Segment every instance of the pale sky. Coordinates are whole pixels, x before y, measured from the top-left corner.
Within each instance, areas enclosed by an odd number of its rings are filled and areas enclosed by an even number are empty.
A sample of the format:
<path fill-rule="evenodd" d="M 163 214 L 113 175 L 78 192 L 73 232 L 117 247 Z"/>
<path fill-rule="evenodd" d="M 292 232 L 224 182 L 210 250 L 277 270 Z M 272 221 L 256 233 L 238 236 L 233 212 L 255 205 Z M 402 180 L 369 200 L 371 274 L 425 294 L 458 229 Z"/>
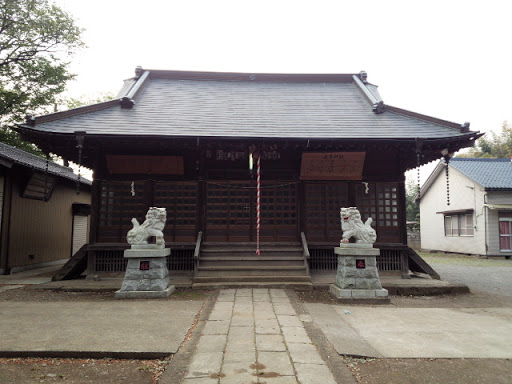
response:
<path fill-rule="evenodd" d="M 512 123 L 512 42 L 512 0 L 463 1 L 455 0 L 408 1 L 280 0 L 235 0 L 142 0 L 54 0 L 54 2 L 73 15 L 80 27 L 85 28 L 83 39 L 88 47 L 74 57 L 71 70 L 79 76 L 69 87 L 68 95 L 93 97 L 100 93 L 117 93 L 124 79 L 132 77 L 136 66 L 150 69 L 288 73 L 357 73 L 362 70 L 368 71 L 368 81 L 377 85 L 385 103 L 391 105 L 458 123 L 469 121 L 471 130 L 486 131 L 499 130 L 504 119 Z"/>

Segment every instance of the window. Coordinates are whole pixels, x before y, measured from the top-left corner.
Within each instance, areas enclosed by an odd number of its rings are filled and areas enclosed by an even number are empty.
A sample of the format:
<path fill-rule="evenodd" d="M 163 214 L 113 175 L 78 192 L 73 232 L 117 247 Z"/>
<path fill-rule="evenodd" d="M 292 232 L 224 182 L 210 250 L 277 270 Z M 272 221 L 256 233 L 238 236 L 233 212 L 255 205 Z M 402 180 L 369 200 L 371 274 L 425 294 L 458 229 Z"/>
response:
<path fill-rule="evenodd" d="M 444 218 L 445 236 L 474 236 L 473 219 L 473 214 L 462 214 L 460 215 L 445 215 Z"/>
<path fill-rule="evenodd" d="M 505 252 L 512 252 L 512 213 L 499 213 L 499 233 L 500 251 Z"/>

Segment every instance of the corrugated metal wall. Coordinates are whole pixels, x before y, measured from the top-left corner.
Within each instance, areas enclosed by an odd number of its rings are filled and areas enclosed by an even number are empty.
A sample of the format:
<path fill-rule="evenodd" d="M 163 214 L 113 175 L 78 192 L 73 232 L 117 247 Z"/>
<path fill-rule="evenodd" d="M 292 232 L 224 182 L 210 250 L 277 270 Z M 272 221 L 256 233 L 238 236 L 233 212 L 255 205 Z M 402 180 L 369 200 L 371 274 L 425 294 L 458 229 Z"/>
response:
<path fill-rule="evenodd" d="M 74 188 L 61 184 L 57 184 L 48 202 L 20 197 L 20 186 L 17 182 L 13 187 L 11 225 L 9 248 L 9 268 L 54 261 L 69 258 L 71 254 L 72 244 L 72 228 L 73 222 L 72 203 L 81 203 L 90 204 L 90 193 L 82 191 L 80 195 L 76 195 Z"/>

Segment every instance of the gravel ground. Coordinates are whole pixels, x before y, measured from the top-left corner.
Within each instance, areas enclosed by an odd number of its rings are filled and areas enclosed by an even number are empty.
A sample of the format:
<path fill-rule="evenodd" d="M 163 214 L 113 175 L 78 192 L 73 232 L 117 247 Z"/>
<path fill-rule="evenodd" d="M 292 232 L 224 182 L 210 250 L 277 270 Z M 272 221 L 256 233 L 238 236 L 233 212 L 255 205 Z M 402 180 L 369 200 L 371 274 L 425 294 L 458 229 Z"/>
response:
<path fill-rule="evenodd" d="M 343 361 L 351 370 L 357 384 L 435 384 L 439 383 L 462 384 L 480 383 L 485 384 L 504 384 L 512 383 L 512 360 L 508 359 L 360 359 L 342 356 Z M 0 359 L 0 383 L 74 383 L 78 384 L 93 383 L 116 384 L 157 384 L 163 370 L 173 363 L 172 359 L 162 360 L 72 359 L 56 359 L 26 358 Z M 467 308 L 504 307 L 512 308 L 512 260 L 489 260 L 457 255 L 435 255 L 427 254 L 426 258 L 446 281 L 463 283 L 469 286 L 472 293 L 454 296 L 402 297 L 393 296 L 390 304 L 399 307 Z M 0 292 L 0 301 L 97 301 L 114 300 L 114 293 L 66 292 L 41 291 L 28 288 L 22 288 Z M 336 303 L 326 291 L 297 292 L 300 299 L 306 302 Z M 210 292 L 187 290 L 178 290 L 168 300 L 206 300 Z"/>
<path fill-rule="evenodd" d="M 468 286 L 473 293 L 486 293 L 512 297 L 512 259 L 509 267 L 494 267 L 491 262 L 489 266 L 475 266 L 453 265 L 442 264 L 433 262 L 431 264 L 434 269 L 438 272 L 443 280 L 455 283 L 462 283 Z"/>

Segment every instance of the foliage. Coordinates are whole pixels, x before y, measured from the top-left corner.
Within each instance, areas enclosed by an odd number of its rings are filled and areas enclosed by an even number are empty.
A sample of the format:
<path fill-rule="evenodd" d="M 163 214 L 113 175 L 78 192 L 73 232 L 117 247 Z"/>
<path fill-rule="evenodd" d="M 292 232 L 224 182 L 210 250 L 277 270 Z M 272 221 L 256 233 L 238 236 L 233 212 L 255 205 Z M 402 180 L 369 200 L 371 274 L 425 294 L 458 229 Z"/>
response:
<path fill-rule="evenodd" d="M 83 96 L 79 98 L 74 98 L 72 97 L 63 99 L 61 104 L 65 105 L 67 109 L 71 109 L 78 108 L 84 106 L 95 104 L 111 100 L 115 97 L 112 93 L 101 93 L 96 97 L 90 98 Z"/>
<path fill-rule="evenodd" d="M 419 190 L 417 185 L 414 180 L 411 179 L 407 181 L 406 188 L 406 221 L 417 221 L 418 223 L 411 226 L 415 229 L 419 229 L 420 213 L 419 203 L 415 199 L 417 195 Z"/>
<path fill-rule="evenodd" d="M 477 141 L 475 148 L 470 149 L 467 153 L 460 155 L 460 157 L 471 157 L 494 158 L 508 158 L 512 156 L 512 125 L 505 121 L 502 125 L 501 132 L 498 134 L 492 131 L 488 133 L 482 138 Z"/>
<path fill-rule="evenodd" d="M 39 152 L 34 145 L 23 142 L 16 133 L 7 127 L 13 123 L 23 121 L 26 114 L 45 113 L 50 112 L 59 94 L 63 92 L 67 81 L 73 79 L 74 75 L 69 72 L 67 59 L 83 46 L 80 36 L 82 31 L 76 26 L 73 18 L 58 7 L 47 0 L 0 0 L 0 140 L 8 144 L 33 152 Z"/>

